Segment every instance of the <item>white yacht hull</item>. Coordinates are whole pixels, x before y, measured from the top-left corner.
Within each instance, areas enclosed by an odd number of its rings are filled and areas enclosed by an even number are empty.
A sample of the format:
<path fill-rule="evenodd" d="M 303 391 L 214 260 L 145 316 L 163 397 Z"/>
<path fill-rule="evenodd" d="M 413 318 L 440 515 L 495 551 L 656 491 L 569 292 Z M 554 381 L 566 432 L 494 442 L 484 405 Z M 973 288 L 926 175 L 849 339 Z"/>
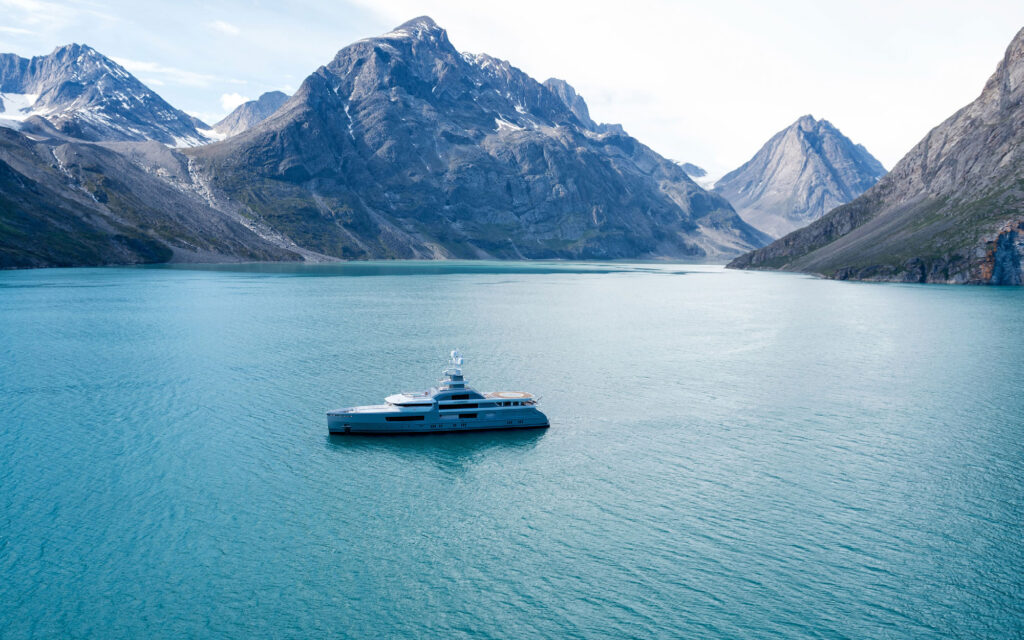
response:
<path fill-rule="evenodd" d="M 362 413 L 350 410 L 328 412 L 328 429 L 331 434 L 401 434 L 467 431 L 546 428 L 550 426 L 547 417 L 536 408 L 526 408 L 504 408 L 489 412 L 481 413 L 478 418 L 460 419 L 458 415 L 445 416 L 433 411 L 423 414 L 423 420 L 388 421 L 387 417 L 396 417 L 395 413 Z"/>

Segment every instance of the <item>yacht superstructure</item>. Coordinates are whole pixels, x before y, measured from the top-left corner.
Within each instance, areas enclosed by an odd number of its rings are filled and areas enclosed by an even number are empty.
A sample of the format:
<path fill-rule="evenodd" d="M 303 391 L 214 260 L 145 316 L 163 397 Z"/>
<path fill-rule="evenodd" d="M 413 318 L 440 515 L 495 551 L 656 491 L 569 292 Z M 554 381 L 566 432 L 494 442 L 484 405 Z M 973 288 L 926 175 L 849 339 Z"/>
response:
<path fill-rule="evenodd" d="M 405 392 L 387 396 L 383 405 L 359 406 L 327 412 L 329 433 L 388 434 L 532 428 L 545 428 L 549 426 L 548 419 L 537 407 L 538 398 L 529 393 L 516 391 L 480 393 L 468 386 L 462 372 L 463 358 L 458 350 L 453 350 L 439 386 L 423 392 Z"/>

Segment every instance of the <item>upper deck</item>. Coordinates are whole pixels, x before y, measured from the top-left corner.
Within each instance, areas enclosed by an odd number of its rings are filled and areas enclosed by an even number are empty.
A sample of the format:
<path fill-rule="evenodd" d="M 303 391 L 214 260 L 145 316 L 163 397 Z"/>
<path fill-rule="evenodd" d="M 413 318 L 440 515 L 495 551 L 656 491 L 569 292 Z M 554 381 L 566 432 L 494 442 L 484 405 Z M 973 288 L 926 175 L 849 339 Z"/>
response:
<path fill-rule="evenodd" d="M 422 412 L 434 409 L 440 410 L 479 409 L 536 405 L 537 399 L 528 392 L 516 391 L 478 392 L 468 386 L 462 374 L 462 357 L 457 351 L 453 351 L 449 365 L 443 372 L 444 378 L 438 386 L 426 391 L 403 392 L 386 396 L 384 405 L 361 406 L 338 410 L 333 414 L 348 413 Z"/>

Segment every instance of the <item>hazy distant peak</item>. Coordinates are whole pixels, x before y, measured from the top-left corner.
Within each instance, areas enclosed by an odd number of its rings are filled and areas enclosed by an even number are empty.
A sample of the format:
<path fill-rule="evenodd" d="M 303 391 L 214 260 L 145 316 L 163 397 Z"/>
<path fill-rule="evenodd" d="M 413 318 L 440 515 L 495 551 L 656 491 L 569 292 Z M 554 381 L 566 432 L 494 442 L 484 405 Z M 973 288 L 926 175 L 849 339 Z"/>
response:
<path fill-rule="evenodd" d="M 856 145 L 828 121 L 806 114 L 775 135 L 746 163 L 715 182 L 715 190 L 729 200 L 743 219 L 774 237 L 780 237 L 819 218 L 833 208 L 850 201 L 875 184 L 885 173 L 884 167 L 861 145 Z"/>
<path fill-rule="evenodd" d="M 276 90 L 270 91 L 264 93 L 257 98 L 256 102 L 260 104 L 272 104 L 274 103 L 281 104 L 289 97 L 284 92 Z"/>
<path fill-rule="evenodd" d="M 256 100 L 249 101 L 240 105 L 227 116 L 213 127 L 215 131 L 227 137 L 235 135 L 253 127 L 262 122 L 275 113 L 290 97 L 282 91 L 270 91 L 263 94 Z"/>
<path fill-rule="evenodd" d="M 692 178 L 702 178 L 707 176 L 707 172 L 704 168 L 689 162 L 683 162 L 678 165 Z"/>

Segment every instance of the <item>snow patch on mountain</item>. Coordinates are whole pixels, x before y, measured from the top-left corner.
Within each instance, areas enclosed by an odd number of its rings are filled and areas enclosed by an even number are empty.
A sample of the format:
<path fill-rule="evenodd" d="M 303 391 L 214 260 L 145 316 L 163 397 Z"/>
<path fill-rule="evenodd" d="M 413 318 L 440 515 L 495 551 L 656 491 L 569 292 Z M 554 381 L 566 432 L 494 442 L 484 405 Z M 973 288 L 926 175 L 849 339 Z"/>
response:
<path fill-rule="evenodd" d="M 34 106 L 40 94 L 10 93 L 0 93 L 0 126 L 19 130 L 22 122 L 35 115 L 42 115 L 44 110 L 35 110 Z"/>

